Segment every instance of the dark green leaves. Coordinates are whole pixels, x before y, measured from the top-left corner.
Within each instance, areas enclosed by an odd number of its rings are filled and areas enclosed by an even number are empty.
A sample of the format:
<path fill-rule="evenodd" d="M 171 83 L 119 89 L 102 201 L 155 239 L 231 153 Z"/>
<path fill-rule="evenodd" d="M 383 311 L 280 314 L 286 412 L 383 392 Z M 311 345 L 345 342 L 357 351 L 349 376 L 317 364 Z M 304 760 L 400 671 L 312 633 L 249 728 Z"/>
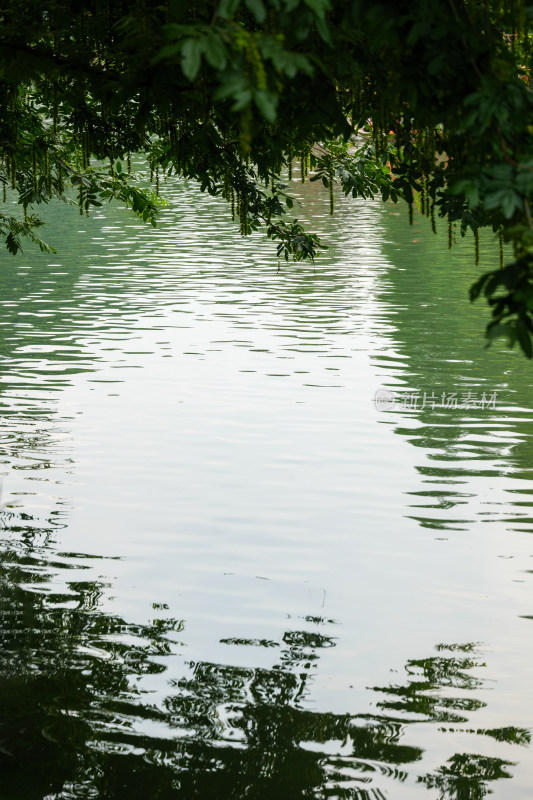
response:
<path fill-rule="evenodd" d="M 139 5 L 117 0 L 104 6 L 91 0 L 82 4 L 29 0 L 17 6 L 31 35 L 21 48 L 19 24 L 5 20 L 0 35 L 0 183 L 14 190 L 21 218 L 32 215 L 32 206 L 74 191 L 83 214 L 103 201 L 118 198 L 147 222 L 155 222 L 165 175 L 171 174 L 198 181 L 201 190 L 226 197 L 245 234 L 263 225 L 277 241 L 282 258 L 313 258 L 320 245 L 287 215 L 292 203 L 278 179 L 293 156 L 306 156 L 303 173 L 325 187 L 324 200 L 332 208 L 334 183 L 349 197 L 403 200 L 429 218 L 434 229 L 438 215 L 462 233 L 488 226 L 501 231 L 518 255 L 515 265 L 481 278 L 472 290 L 472 297 L 484 293 L 492 309 L 491 336 L 504 334 L 527 353 L 533 302 L 528 258 L 533 251 L 533 110 L 530 0 L 515 0 L 512 11 L 502 2 L 443 3 L 438 0 L 245 0 L 145 1 Z M 18 220 L 0 229 L 12 253 L 35 227 Z M 131 160 L 146 159 L 155 191 L 141 190 L 130 173 Z M 521 36 L 508 34 L 519 19 Z"/>
<path fill-rule="evenodd" d="M 492 319 L 487 328 L 487 336 L 490 344 L 496 338 L 505 337 L 511 347 L 518 341 L 520 347 L 528 358 L 533 358 L 533 346 L 532 342 L 533 326 L 531 315 L 533 308 L 533 257 L 527 256 L 501 269 L 487 272 L 474 283 L 470 290 L 470 301 L 476 300 L 482 292 L 488 298 L 492 311 Z"/>
<path fill-rule="evenodd" d="M 402 180 L 394 180 L 389 167 L 381 159 L 377 158 L 373 146 L 369 143 L 358 149 L 351 152 L 346 145 L 335 142 L 329 142 L 327 148 L 321 147 L 321 154 L 316 157 L 316 166 L 314 175 L 309 179 L 313 181 L 321 180 L 325 188 L 330 188 L 331 177 L 336 175 L 346 196 L 372 198 L 379 194 L 385 200 L 391 199 L 395 202 L 403 195 Z"/>
<path fill-rule="evenodd" d="M 533 348 L 531 338 L 532 329 L 530 318 L 524 315 L 520 315 L 516 320 L 516 334 L 520 346 L 525 355 L 530 359 L 533 357 Z"/>
<path fill-rule="evenodd" d="M 0 236 L 4 239 L 7 249 L 10 254 L 15 255 L 23 250 L 22 240 L 26 240 L 38 246 L 42 252 L 55 253 L 56 250 L 37 236 L 34 232 L 36 228 L 40 227 L 44 224 L 42 220 L 35 215 L 29 215 L 23 220 L 18 219 L 13 216 L 4 214 L 0 212 Z"/>

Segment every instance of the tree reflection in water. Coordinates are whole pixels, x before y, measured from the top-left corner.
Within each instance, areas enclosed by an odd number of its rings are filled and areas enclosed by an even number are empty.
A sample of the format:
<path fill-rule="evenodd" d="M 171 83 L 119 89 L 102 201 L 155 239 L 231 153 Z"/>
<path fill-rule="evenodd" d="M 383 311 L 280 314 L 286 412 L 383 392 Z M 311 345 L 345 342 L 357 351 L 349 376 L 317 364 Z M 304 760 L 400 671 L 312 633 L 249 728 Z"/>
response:
<path fill-rule="evenodd" d="M 491 736 L 496 740 L 519 745 L 529 743 L 529 732 L 520 729 L 474 730 L 468 727 L 471 714 L 484 704 L 474 696 L 481 683 L 476 645 L 437 646 L 437 655 L 407 662 L 405 683 L 371 688 L 380 694 L 377 716 L 321 713 L 310 710 L 305 701 L 313 669 L 323 649 L 335 646 L 335 638 L 324 632 L 328 622 L 308 616 L 301 630 L 286 631 L 282 641 L 227 639 L 229 661 L 234 647 L 244 645 L 278 649 L 277 663 L 272 669 L 252 669 L 205 661 L 189 665 L 184 676 L 167 681 L 168 692 L 164 702 L 149 704 L 150 695 L 139 688 L 139 677 L 166 672 L 165 659 L 174 656 L 184 630 L 182 621 L 166 617 L 138 626 L 98 609 L 103 584 L 80 580 L 61 584 L 57 577 L 63 567 L 84 566 L 84 561 L 69 553 L 53 561 L 47 543 L 37 546 L 20 536 L 22 519 L 11 514 L 11 525 L 5 529 L 2 561 L 0 711 L 0 760 L 2 764 L 2 796 L 15 800 L 74 798 L 201 798 L 205 800 L 233 797 L 254 800 L 308 798 L 350 798 L 354 800 L 382 800 L 390 781 L 410 782 L 450 800 L 476 800 L 490 793 L 490 783 L 510 776 L 511 763 L 495 757 L 458 753 L 438 769 L 425 775 L 422 749 L 407 743 L 410 724 L 454 724 L 454 729 Z"/>

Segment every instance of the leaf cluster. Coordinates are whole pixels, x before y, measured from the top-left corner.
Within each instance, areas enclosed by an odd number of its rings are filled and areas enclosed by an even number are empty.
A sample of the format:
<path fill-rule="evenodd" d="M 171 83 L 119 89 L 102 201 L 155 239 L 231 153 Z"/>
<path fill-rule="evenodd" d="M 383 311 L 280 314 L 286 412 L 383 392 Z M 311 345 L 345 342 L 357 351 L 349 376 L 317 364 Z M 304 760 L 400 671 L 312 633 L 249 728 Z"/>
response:
<path fill-rule="evenodd" d="M 314 259 L 322 244 L 292 216 L 291 179 L 294 162 L 300 161 L 302 178 L 322 182 L 333 210 L 336 183 L 347 196 L 407 202 L 410 220 L 416 205 L 436 229 L 435 216 L 447 219 L 451 245 L 455 227 L 474 236 L 476 262 L 479 254 L 479 228 L 490 227 L 514 247 L 516 261 L 508 266 L 521 280 L 500 283 L 508 292 L 504 305 L 489 292 L 494 318 L 487 329 L 490 336 L 505 335 L 530 356 L 533 311 L 524 295 L 533 243 L 531 196 L 533 192 L 533 93 L 530 87 L 533 64 L 533 0 L 475 2 L 468 0 L 271 0 L 147 0 L 134 4 L 119 0 L 90 0 L 82 5 L 58 0 L 2 0 L 0 7 L 0 187 L 8 204 L 16 197 L 21 214 L 3 213 L 0 232 L 10 252 L 18 251 L 24 237 L 32 241 L 40 221 L 34 208 L 55 199 L 75 199 L 82 214 L 115 197 L 152 225 L 161 206 L 160 183 L 170 173 L 198 181 L 202 191 L 225 197 L 243 235 L 261 228 L 276 242 L 279 258 Z M 146 191 L 131 173 L 132 158 L 145 157 L 153 188 Z"/>

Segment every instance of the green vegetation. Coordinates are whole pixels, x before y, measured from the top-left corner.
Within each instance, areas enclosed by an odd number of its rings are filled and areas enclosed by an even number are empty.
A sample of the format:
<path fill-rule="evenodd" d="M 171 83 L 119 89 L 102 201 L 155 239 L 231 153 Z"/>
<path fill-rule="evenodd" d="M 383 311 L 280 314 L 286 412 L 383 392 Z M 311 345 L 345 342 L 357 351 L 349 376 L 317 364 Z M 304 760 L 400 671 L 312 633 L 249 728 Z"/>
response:
<path fill-rule="evenodd" d="M 0 211 L 0 231 L 10 252 L 17 253 L 26 237 L 47 248 L 36 232 L 42 223 L 34 208 L 54 198 L 77 198 L 81 214 L 116 197 L 146 221 L 155 222 L 163 179 L 171 173 L 198 180 L 202 190 L 227 199 L 244 235 L 261 227 L 276 241 L 280 258 L 313 259 L 323 245 L 294 218 L 294 201 L 281 177 L 298 158 L 302 180 L 322 180 L 333 204 L 333 184 L 338 183 L 347 195 L 407 201 L 411 219 L 415 203 L 434 228 L 436 215 L 448 219 L 450 245 L 457 231 L 473 234 L 478 259 L 478 228 L 489 226 L 515 249 L 513 262 L 482 276 L 471 289 L 472 300 L 484 293 L 493 309 L 488 338 L 504 336 L 532 358 L 533 310 L 533 94 L 531 88 L 533 3 L 528 0 L 388 0 L 368 3 L 357 0 L 142 0 L 136 4 L 99 0 L 83 3 L 15 1 L 0 5 L 0 175 L 6 209 L 16 197 L 21 213 Z M 143 152 L 150 168 L 152 192 L 131 171 L 131 157 Z"/>

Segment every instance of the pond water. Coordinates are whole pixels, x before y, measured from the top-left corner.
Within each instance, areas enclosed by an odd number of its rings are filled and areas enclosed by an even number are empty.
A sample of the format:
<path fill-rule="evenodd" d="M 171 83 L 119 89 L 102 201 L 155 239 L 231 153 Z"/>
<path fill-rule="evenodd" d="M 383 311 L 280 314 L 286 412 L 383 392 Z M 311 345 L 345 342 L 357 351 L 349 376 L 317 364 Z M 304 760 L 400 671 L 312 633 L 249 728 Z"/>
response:
<path fill-rule="evenodd" d="M 274 246 L 258 235 L 241 240 L 223 202 L 201 195 L 193 185 L 168 184 L 164 193 L 172 201 L 154 230 L 115 205 L 86 220 L 66 205 L 49 209 L 47 237 L 60 252 L 3 258 L 1 272 L 1 467 L 4 505 L 1 515 L 0 738 L 2 797 L 11 800 L 199 798 L 410 800 L 417 798 L 531 798 L 533 789 L 531 664 L 533 660 L 533 428 L 531 364 L 500 346 L 484 351 L 485 306 L 468 305 L 467 290 L 477 273 L 471 243 L 460 242 L 450 252 L 418 216 L 410 229 L 404 208 L 339 199 L 335 217 L 328 216 L 328 199 L 315 185 L 296 184 L 312 225 L 331 245 L 315 267 L 289 264 L 278 269 Z M 497 259 L 495 245 L 482 241 L 482 268 L 488 269 Z"/>

